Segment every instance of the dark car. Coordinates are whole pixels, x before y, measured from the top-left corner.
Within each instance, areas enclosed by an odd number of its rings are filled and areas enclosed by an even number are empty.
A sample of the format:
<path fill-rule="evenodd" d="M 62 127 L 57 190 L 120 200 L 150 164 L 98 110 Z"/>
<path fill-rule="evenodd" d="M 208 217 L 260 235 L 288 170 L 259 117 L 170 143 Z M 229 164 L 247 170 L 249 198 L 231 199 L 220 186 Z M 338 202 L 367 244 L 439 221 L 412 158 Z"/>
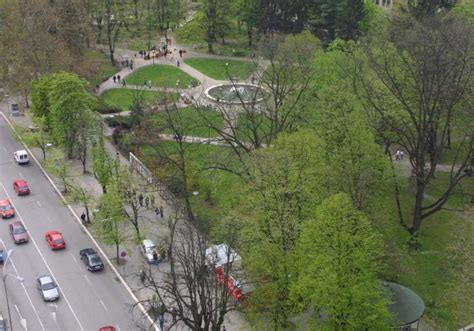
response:
<path fill-rule="evenodd" d="M 15 244 L 25 243 L 28 242 L 28 235 L 27 231 L 24 226 L 20 221 L 17 221 L 9 225 L 9 230 Z"/>
<path fill-rule="evenodd" d="M 0 264 L 4 263 L 5 258 L 4 253 L 4 252 L 1 248 L 0 251 Z"/>
<path fill-rule="evenodd" d="M 7 331 L 8 329 L 8 327 L 7 320 L 4 318 L 2 313 L 0 313 L 0 331 Z"/>
<path fill-rule="evenodd" d="M 80 255 L 81 259 L 84 263 L 89 271 L 99 271 L 104 269 L 104 265 L 101 259 L 98 254 L 94 249 L 90 248 L 87 248 L 80 251 Z"/>

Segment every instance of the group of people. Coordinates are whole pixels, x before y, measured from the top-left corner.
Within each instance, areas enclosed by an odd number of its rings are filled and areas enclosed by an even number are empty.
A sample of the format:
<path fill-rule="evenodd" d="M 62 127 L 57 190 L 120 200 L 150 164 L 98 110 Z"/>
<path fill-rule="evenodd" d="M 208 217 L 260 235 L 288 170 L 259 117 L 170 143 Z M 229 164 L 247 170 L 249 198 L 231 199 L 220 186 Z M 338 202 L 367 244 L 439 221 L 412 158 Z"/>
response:
<path fill-rule="evenodd" d="M 400 149 L 397 149 L 396 153 L 395 154 L 395 159 L 396 161 L 400 161 L 404 159 L 404 151 Z"/>
<path fill-rule="evenodd" d="M 120 75 L 114 75 L 112 78 L 114 83 L 116 83 L 120 84 L 120 82 L 122 82 L 122 86 L 125 87 L 126 87 L 126 83 L 125 79 L 122 79 Z"/>

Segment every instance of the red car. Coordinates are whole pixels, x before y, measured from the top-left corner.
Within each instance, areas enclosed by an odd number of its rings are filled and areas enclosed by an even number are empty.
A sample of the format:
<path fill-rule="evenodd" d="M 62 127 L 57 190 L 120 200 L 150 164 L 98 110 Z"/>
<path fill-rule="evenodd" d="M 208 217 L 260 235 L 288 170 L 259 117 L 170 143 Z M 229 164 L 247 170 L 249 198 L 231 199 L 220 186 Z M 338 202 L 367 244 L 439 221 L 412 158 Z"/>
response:
<path fill-rule="evenodd" d="M 30 194 L 30 190 L 28 184 L 25 180 L 17 180 L 13 182 L 13 188 L 19 196 L 22 195 L 26 195 Z"/>
<path fill-rule="evenodd" d="M 15 213 L 15 210 L 10 201 L 11 200 L 6 199 L 4 200 L 0 200 L 0 213 L 2 218 L 9 218 L 14 217 Z"/>
<path fill-rule="evenodd" d="M 48 231 L 45 236 L 47 241 L 49 245 L 53 250 L 66 248 L 66 246 L 62 233 L 61 233 L 57 231 Z"/>

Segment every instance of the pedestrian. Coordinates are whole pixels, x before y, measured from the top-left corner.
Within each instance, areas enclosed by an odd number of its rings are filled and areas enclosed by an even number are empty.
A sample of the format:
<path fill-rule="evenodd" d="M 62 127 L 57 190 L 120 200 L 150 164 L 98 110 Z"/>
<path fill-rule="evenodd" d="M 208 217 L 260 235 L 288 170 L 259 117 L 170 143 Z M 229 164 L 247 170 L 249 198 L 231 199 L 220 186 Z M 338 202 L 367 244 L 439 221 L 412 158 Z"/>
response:
<path fill-rule="evenodd" d="M 155 251 L 157 250 L 153 251 L 153 256 L 154 262 L 157 262 L 158 260 L 158 253 Z"/>
<path fill-rule="evenodd" d="M 147 210 L 149 207 L 149 198 L 147 195 L 145 198 L 145 204 Z"/>
<path fill-rule="evenodd" d="M 144 198 L 142 194 L 140 192 L 140 195 L 138 197 L 139 201 L 139 205 L 142 206 L 143 206 L 143 200 Z"/>
<path fill-rule="evenodd" d="M 164 317 L 163 312 L 161 315 L 160 313 L 159 320 L 160 330 L 163 331 L 164 329 Z"/>
<path fill-rule="evenodd" d="M 180 58 L 182 58 L 183 51 L 180 49 L 179 52 Z"/>
<path fill-rule="evenodd" d="M 148 86 L 150 90 L 152 87 L 152 81 L 150 80 L 148 80 Z"/>
<path fill-rule="evenodd" d="M 177 312 L 176 308 L 173 307 L 172 311 L 171 312 L 172 316 L 172 320 L 173 324 L 175 324 L 177 320 Z"/>
<path fill-rule="evenodd" d="M 113 78 L 113 82 L 116 83 L 116 80 L 117 78 L 114 74 Z"/>
<path fill-rule="evenodd" d="M 226 327 L 227 326 L 223 325 L 222 331 L 226 331 Z"/>
<path fill-rule="evenodd" d="M 120 75 L 117 75 L 117 82 L 120 83 L 121 77 Z"/>
<path fill-rule="evenodd" d="M 164 216 L 163 206 L 160 206 L 160 216 L 163 220 Z"/>
<path fill-rule="evenodd" d="M 126 85 L 126 82 L 124 78 L 122 81 L 122 85 L 125 89 Z"/>
<path fill-rule="evenodd" d="M 134 55 L 135 59 L 137 57 L 137 53 L 135 53 Z"/>
<path fill-rule="evenodd" d="M 86 216 L 84 212 L 83 212 L 80 217 L 83 225 L 87 224 L 86 223 Z"/>
<path fill-rule="evenodd" d="M 141 269 L 140 274 L 140 278 L 142 283 L 144 283 L 144 282 L 146 278 L 146 273 L 144 269 Z"/>
<path fill-rule="evenodd" d="M 144 86 L 142 87 L 146 88 L 147 86 L 147 82 L 148 81 L 144 80 L 144 85 L 143 83 Z"/>
<path fill-rule="evenodd" d="M 177 67 L 180 67 L 180 63 L 179 58 L 176 63 L 177 63 Z"/>
<path fill-rule="evenodd" d="M 396 154 L 395 160 L 398 161 L 400 160 L 400 154 L 401 156 L 400 151 L 401 150 L 397 149 L 396 153 L 395 156 Z"/>
<path fill-rule="evenodd" d="M 130 62 L 130 70 L 133 71 L 133 62 Z"/>
<path fill-rule="evenodd" d="M 150 197 L 150 206 L 151 208 L 155 207 L 155 196 L 152 194 Z"/>
<path fill-rule="evenodd" d="M 159 208 L 155 208 L 155 213 L 157 218 L 161 217 L 160 216 L 160 213 Z"/>
<path fill-rule="evenodd" d="M 403 150 L 400 150 L 400 159 L 403 160 L 404 158 L 404 154 Z"/>

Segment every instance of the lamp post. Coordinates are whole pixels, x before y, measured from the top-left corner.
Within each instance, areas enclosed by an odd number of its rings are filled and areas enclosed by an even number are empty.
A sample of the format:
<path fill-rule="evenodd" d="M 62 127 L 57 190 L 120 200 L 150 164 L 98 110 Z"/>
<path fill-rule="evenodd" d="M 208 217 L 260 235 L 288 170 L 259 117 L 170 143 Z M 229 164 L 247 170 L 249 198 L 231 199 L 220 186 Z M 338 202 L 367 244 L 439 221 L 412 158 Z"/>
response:
<path fill-rule="evenodd" d="M 7 251 L 7 257 L 3 266 L 2 271 L 2 279 L 5 293 L 7 308 L 9 320 L 10 328 L 10 330 L 13 330 L 11 312 L 9 302 L 8 292 L 6 284 L 6 280 L 7 276 L 13 277 L 23 283 L 24 279 L 25 278 L 17 276 L 11 274 L 5 273 L 5 269 L 7 264 L 10 257 L 13 252 L 13 249 L 11 249 Z"/>

